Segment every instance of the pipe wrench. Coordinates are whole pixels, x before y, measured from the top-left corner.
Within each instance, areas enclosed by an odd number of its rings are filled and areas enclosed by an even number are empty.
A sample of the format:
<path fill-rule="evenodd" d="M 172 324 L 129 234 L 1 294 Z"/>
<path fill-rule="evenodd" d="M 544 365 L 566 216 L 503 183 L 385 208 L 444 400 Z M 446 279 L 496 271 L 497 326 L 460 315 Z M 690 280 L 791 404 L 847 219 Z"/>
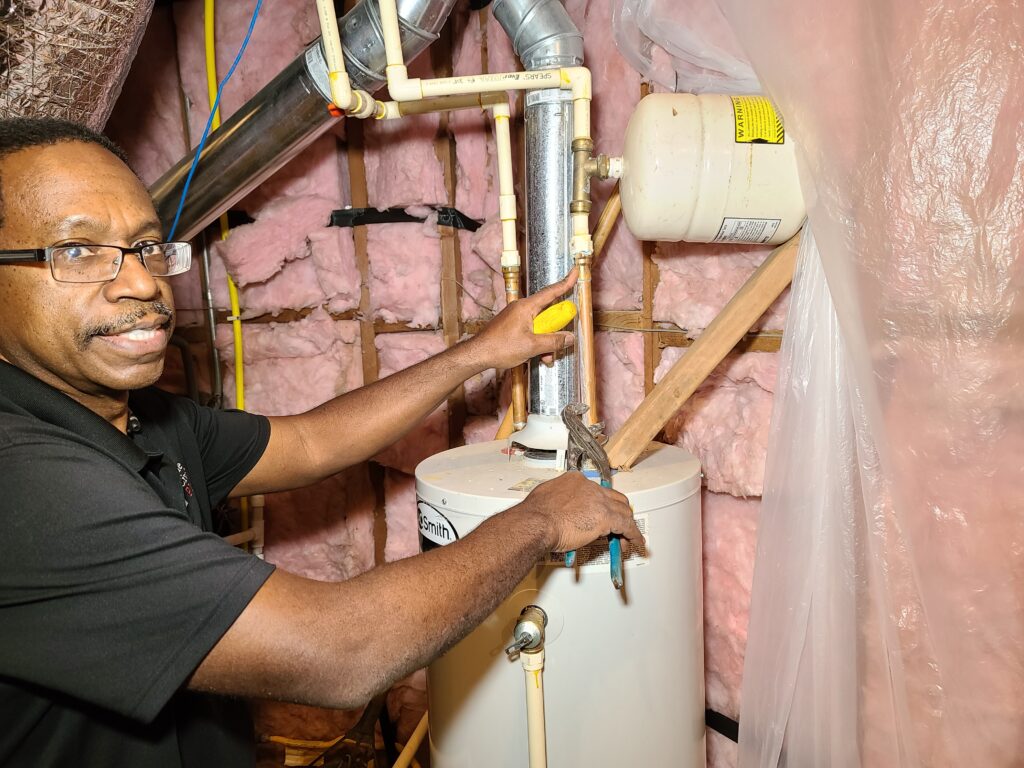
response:
<path fill-rule="evenodd" d="M 589 409 L 587 405 L 580 403 L 570 403 L 562 411 L 561 418 L 569 433 L 569 437 L 566 458 L 567 468 L 582 471 L 586 462 L 590 463 L 599 473 L 601 487 L 612 488 L 612 470 L 605 450 L 588 427 L 584 424 L 582 417 Z M 612 534 L 609 538 L 610 570 L 612 583 L 617 590 L 623 587 L 623 570 L 621 548 L 621 537 Z M 565 559 L 566 566 L 572 566 L 575 561 L 575 551 L 566 552 Z"/>

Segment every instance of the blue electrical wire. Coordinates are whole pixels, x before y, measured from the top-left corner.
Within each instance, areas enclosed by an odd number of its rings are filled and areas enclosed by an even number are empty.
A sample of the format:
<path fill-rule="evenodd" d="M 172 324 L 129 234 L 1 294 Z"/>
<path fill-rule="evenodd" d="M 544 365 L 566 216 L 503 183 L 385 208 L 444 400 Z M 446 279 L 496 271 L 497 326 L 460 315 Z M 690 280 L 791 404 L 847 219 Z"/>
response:
<path fill-rule="evenodd" d="M 245 37 L 231 66 L 223 80 L 219 84 L 214 103 L 210 111 L 210 115 L 199 143 L 195 151 L 194 157 L 187 177 L 182 192 L 178 207 L 172 224 L 167 239 L 172 241 L 180 218 L 188 191 L 199 161 L 201 154 L 209 135 L 214 117 L 217 111 L 224 88 L 234 73 L 250 40 L 263 0 L 257 0 Z"/>

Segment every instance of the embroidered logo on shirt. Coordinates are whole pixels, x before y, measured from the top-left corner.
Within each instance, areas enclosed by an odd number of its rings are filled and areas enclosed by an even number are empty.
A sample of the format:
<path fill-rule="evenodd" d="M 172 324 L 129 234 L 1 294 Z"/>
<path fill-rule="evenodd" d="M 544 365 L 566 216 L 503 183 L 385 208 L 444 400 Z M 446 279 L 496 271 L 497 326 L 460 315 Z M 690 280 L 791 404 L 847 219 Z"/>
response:
<path fill-rule="evenodd" d="M 182 488 L 187 500 L 193 497 L 194 493 L 187 471 L 179 461 L 176 465 L 182 484 Z"/>

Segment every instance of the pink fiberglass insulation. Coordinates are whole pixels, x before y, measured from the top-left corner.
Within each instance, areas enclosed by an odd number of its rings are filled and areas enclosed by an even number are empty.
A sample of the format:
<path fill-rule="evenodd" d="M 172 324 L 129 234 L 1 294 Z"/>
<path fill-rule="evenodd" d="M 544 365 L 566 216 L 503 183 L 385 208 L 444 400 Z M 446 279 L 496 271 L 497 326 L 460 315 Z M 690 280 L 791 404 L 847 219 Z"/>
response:
<path fill-rule="evenodd" d="M 334 320 L 321 308 L 304 319 L 291 323 L 247 324 L 243 333 L 243 349 L 245 360 L 246 405 L 248 410 L 267 415 L 286 415 L 304 412 L 338 395 L 356 388 L 362 384 L 358 322 Z M 230 325 L 219 325 L 217 329 L 218 344 L 225 367 L 224 389 L 229 405 L 234 403 L 233 339 Z"/>
<path fill-rule="evenodd" d="M 409 323 L 414 326 L 436 326 L 439 316 L 440 246 L 437 233 L 413 224 L 377 224 L 367 229 L 367 245 L 370 267 L 369 285 L 373 316 L 389 322 Z M 439 115 L 429 114 L 391 121 L 368 121 L 364 124 L 366 177 L 370 205 L 380 208 L 425 205 L 448 205 L 449 201 L 441 165 L 435 153 L 434 141 L 439 129 Z M 423 56 L 410 66 L 410 77 L 432 77 L 428 56 Z"/>
<path fill-rule="evenodd" d="M 266 496 L 266 559 L 293 573 L 323 581 L 340 581 L 356 576 L 372 567 L 374 563 L 373 520 L 375 496 L 364 464 L 344 471 L 308 488 Z"/>
<path fill-rule="evenodd" d="M 391 323 L 407 323 L 414 327 L 435 327 L 439 324 L 440 302 L 440 273 L 441 263 L 440 242 L 436 235 L 425 234 L 422 226 L 414 223 L 377 224 L 367 228 L 367 243 L 370 267 L 369 283 L 373 317 Z"/>
<path fill-rule="evenodd" d="M 504 283 L 500 264 L 502 244 L 500 218 L 495 214 L 475 232 L 459 231 L 460 254 L 462 265 L 462 287 L 463 291 L 462 316 L 464 321 L 490 318 L 505 305 Z"/>
<path fill-rule="evenodd" d="M 614 2 L 610 0 L 567 0 L 566 9 L 584 36 L 585 63 L 591 70 L 593 79 L 592 130 L 597 152 L 614 156 L 621 156 L 626 125 L 640 96 L 640 76 L 620 55 L 613 40 L 611 19 Z M 638 309 L 642 302 L 642 256 L 640 243 L 630 235 L 623 223 L 619 221 L 596 264 L 594 286 L 595 306 L 604 309 Z M 591 186 L 594 204 L 590 227 L 595 225 L 614 182 L 594 179 Z"/>
<path fill-rule="evenodd" d="M 707 761 L 708 768 L 736 768 L 738 760 L 738 745 L 726 737 L 708 728 L 706 737 L 707 743 Z"/>
<path fill-rule="evenodd" d="M 500 422 L 497 416 L 472 416 L 467 418 L 464 430 L 464 441 L 467 445 L 476 443 L 493 441 L 499 428 Z"/>
<path fill-rule="evenodd" d="M 320 35 L 315 3 L 263 3 L 246 52 L 224 91 L 220 105 L 221 119 L 225 120 L 300 54 L 308 44 Z M 193 146 L 198 142 L 209 114 L 209 99 L 207 93 L 204 33 L 204 3 L 178 1 L 174 3 L 174 19 L 178 34 L 178 49 L 182 84 L 189 107 L 188 113 Z M 225 76 L 244 38 L 256 0 L 217 0 L 215 21 L 216 61 L 219 80 Z"/>
<path fill-rule="evenodd" d="M 167 95 L 179 93 L 180 84 L 175 43 L 175 33 L 170 7 L 155 7 L 135 59 L 146 64 L 131 69 L 104 131 L 127 152 L 133 168 L 148 186 L 183 156 L 188 148 L 181 120 L 168 119 Z"/>
<path fill-rule="evenodd" d="M 665 433 L 668 439 L 697 456 L 701 461 L 706 486 L 712 491 L 730 493 L 736 496 L 759 496 L 762 491 L 765 459 L 777 365 L 777 353 L 749 353 L 727 357 L 666 426 Z M 654 377 L 657 382 L 685 352 L 684 348 L 664 349 L 662 361 Z"/>
<path fill-rule="evenodd" d="M 704 491 L 702 499 L 704 579 L 705 651 L 706 696 L 710 708 L 735 719 L 740 715 L 740 693 L 756 544 L 756 536 L 760 499 L 740 499 L 730 495 Z"/>
<path fill-rule="evenodd" d="M 286 263 L 309 257 L 313 248 L 308 233 L 327 228 L 331 212 L 336 206 L 336 201 L 322 196 L 281 197 L 262 207 L 253 223 L 234 227 L 228 239 L 216 242 L 213 247 L 222 259 L 239 286 L 262 283 L 278 273 Z"/>
<path fill-rule="evenodd" d="M 389 562 L 406 558 L 419 553 L 420 549 L 419 545 L 418 520 L 416 504 L 415 477 L 395 469 L 387 469 L 385 475 L 385 503 L 387 530 L 385 549 L 385 560 Z"/>
<path fill-rule="evenodd" d="M 494 416 L 497 410 L 497 403 L 499 384 L 495 369 L 489 369 L 466 380 L 464 387 L 467 410 L 469 414 Z"/>
<path fill-rule="evenodd" d="M 456 143 L 457 184 L 455 207 L 472 218 L 481 219 L 496 215 L 498 208 L 496 171 L 492 128 L 493 118 L 490 112 L 479 109 L 467 109 L 450 112 L 450 131 Z M 453 76 L 476 74 L 486 70 L 483 52 L 486 26 L 484 22 L 486 15 L 469 11 L 467 3 L 463 2 L 458 4 L 452 16 L 455 44 L 453 55 Z"/>
<path fill-rule="evenodd" d="M 359 276 L 355 264 L 354 246 L 350 230 L 328 226 L 331 212 L 348 204 L 349 194 L 343 186 L 343 169 L 336 139 L 331 133 L 319 138 L 288 165 L 269 179 L 239 204 L 256 220 L 252 223 L 233 228 L 227 240 L 215 243 L 213 251 L 223 258 L 240 287 L 269 286 L 269 281 L 293 262 L 309 258 L 318 288 L 302 307 L 326 304 L 331 311 L 340 312 L 355 308 L 359 299 Z M 296 306 L 283 303 L 277 310 Z M 253 308 L 244 303 L 251 316 Z"/>
<path fill-rule="evenodd" d="M 288 265 L 281 271 L 264 283 L 255 284 L 239 289 L 241 317 L 247 319 L 269 314 L 277 314 L 286 309 L 307 309 L 321 306 L 325 299 L 314 261 L 310 259 L 301 259 Z M 226 309 L 230 307 L 227 284 L 227 274 L 222 260 L 211 253 L 211 286 L 214 297 L 214 303 L 217 308 Z"/>
<path fill-rule="evenodd" d="M 385 466 L 410 474 L 414 473 L 416 465 L 424 459 L 448 448 L 447 404 L 442 404 L 402 439 L 376 456 L 374 460 Z M 376 341 L 379 363 L 379 374 L 381 378 L 406 368 L 442 351 L 445 347 L 442 337 L 436 333 L 391 333 L 377 336 Z"/>
<path fill-rule="evenodd" d="M 671 322 L 689 331 L 703 330 L 726 304 L 771 251 L 771 246 L 691 244 L 687 243 L 658 243 L 654 259 L 659 269 L 659 281 L 655 292 L 653 313 L 656 320 Z M 788 288 L 754 326 L 755 330 L 778 330 L 783 328 L 789 292 Z"/>
<path fill-rule="evenodd" d="M 643 340 L 640 333 L 628 333 L 597 332 L 595 336 L 595 354 L 600 363 L 598 367 L 598 419 L 606 424 L 606 434 L 612 434 L 619 429 L 643 398 L 644 382 Z"/>

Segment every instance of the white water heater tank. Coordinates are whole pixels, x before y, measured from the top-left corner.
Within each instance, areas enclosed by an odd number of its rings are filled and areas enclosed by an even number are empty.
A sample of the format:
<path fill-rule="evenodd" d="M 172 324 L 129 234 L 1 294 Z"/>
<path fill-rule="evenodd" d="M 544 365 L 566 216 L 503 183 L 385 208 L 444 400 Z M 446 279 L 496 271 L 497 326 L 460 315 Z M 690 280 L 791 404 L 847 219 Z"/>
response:
<path fill-rule="evenodd" d="M 625 588 L 618 592 L 611 583 L 606 542 L 577 551 L 577 568 L 565 568 L 563 555 L 553 555 L 536 565 L 511 596 L 474 631 L 428 668 L 431 765 L 435 768 L 525 768 L 529 767 L 524 674 L 521 663 L 507 659 L 504 648 L 512 643 L 514 625 L 525 605 L 539 605 L 547 614 L 544 680 L 548 765 L 566 768 L 621 768 L 625 766 L 672 766 L 676 768 L 705 767 L 702 583 L 700 500 L 701 478 L 698 460 L 679 448 L 652 443 L 631 471 L 616 473 L 613 485 L 630 499 L 636 519 L 647 540 L 646 551 L 623 547 Z M 421 462 L 415 473 L 423 548 L 446 545 L 472 531 L 481 522 L 523 500 L 534 486 L 560 473 L 514 452 L 502 441 L 455 448 Z"/>
<path fill-rule="evenodd" d="M 771 102 L 764 97 L 674 93 L 649 95 L 640 101 L 627 126 L 620 183 L 622 210 L 628 228 L 637 239 L 717 243 L 782 243 L 796 234 L 807 215 L 799 183 L 793 140 Z"/>

